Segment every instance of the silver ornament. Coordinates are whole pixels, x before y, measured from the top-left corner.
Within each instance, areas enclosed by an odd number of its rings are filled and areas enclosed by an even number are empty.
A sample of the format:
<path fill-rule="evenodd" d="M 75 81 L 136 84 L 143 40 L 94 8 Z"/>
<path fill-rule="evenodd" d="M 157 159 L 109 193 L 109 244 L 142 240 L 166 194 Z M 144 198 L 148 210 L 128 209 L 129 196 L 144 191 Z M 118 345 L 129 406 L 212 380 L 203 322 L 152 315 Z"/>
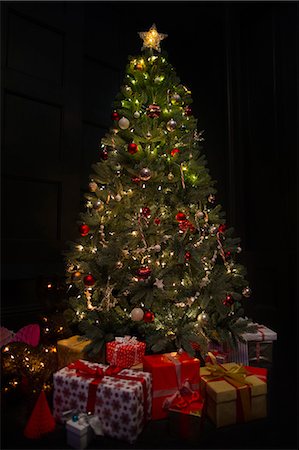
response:
<path fill-rule="evenodd" d="M 156 252 L 160 252 L 161 250 L 161 246 L 158 244 L 157 243 L 154 247 L 154 251 Z"/>
<path fill-rule="evenodd" d="M 131 311 L 130 315 L 132 320 L 135 321 L 140 321 L 142 320 L 144 315 L 144 311 L 140 308 L 135 308 Z"/>
<path fill-rule="evenodd" d="M 167 130 L 171 132 L 174 131 L 177 125 L 177 123 L 174 119 L 170 119 L 167 123 L 166 126 Z"/>
<path fill-rule="evenodd" d="M 197 219 L 202 219 L 204 217 L 204 213 L 201 211 L 197 211 L 195 215 Z"/>
<path fill-rule="evenodd" d="M 251 296 L 252 292 L 250 288 L 248 287 L 250 286 L 248 286 L 244 288 L 242 292 L 242 294 L 245 298 L 249 298 Z"/>
<path fill-rule="evenodd" d="M 140 179 L 144 181 L 148 181 L 151 177 L 151 170 L 149 168 L 145 167 L 140 170 L 139 175 Z"/>
<path fill-rule="evenodd" d="M 118 122 L 119 127 L 123 130 L 128 129 L 130 125 L 130 123 L 128 119 L 124 117 L 122 117 Z"/>
<path fill-rule="evenodd" d="M 238 252 L 236 253 L 241 253 L 242 249 L 240 246 L 238 246 L 236 251 Z"/>
<path fill-rule="evenodd" d="M 138 119 L 140 116 L 140 112 L 139 111 L 135 111 L 133 115 L 134 117 L 134 118 Z"/>
<path fill-rule="evenodd" d="M 118 202 L 120 202 L 122 198 L 120 194 L 118 194 L 115 196 L 115 200 Z"/>

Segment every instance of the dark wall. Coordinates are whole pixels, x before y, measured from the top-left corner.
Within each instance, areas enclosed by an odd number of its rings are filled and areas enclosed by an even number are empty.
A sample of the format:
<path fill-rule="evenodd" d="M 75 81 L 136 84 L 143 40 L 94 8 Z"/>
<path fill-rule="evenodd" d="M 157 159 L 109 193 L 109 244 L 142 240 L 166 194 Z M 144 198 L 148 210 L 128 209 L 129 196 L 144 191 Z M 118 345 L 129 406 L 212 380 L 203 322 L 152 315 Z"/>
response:
<path fill-rule="evenodd" d="M 199 129 L 205 129 L 205 151 L 213 178 L 217 180 L 218 200 L 226 210 L 229 224 L 235 226 L 235 233 L 242 238 L 241 260 L 248 268 L 249 278 L 254 295 L 247 305 L 247 312 L 258 321 L 270 325 L 280 333 L 289 330 L 288 339 L 294 337 L 293 326 L 287 325 L 296 312 L 296 185 L 297 169 L 296 165 L 297 47 L 298 4 L 289 2 L 275 3 L 134 2 L 130 3 L 79 2 L 2 3 L 2 287 L 2 323 L 28 322 L 41 307 L 36 291 L 37 276 L 63 275 L 62 251 L 66 241 L 75 237 L 77 232 L 76 223 L 81 206 L 82 192 L 86 188 L 92 162 L 97 160 L 98 142 L 109 126 L 112 103 L 121 85 L 128 54 L 139 53 L 142 44 L 136 32 L 147 30 L 154 21 L 159 30 L 170 35 L 162 44 L 183 83 L 191 89 L 194 102 L 193 112 L 199 121 Z"/>

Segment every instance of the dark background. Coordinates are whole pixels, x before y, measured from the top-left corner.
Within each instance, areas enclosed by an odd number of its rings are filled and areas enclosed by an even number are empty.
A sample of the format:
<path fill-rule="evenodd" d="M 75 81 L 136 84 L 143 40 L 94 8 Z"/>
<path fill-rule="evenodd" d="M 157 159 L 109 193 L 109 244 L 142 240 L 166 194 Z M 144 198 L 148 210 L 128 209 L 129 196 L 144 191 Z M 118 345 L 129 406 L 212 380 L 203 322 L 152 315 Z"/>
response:
<path fill-rule="evenodd" d="M 218 192 L 217 198 L 227 213 L 228 222 L 242 240 L 241 260 L 247 267 L 253 297 L 246 304 L 246 313 L 254 319 L 278 332 L 277 356 L 291 368 L 291 354 L 297 354 L 297 194 L 297 108 L 298 2 L 292 2 L 84 2 L 2 2 L 2 103 L 2 324 L 15 330 L 35 319 L 43 306 L 37 287 L 40 277 L 64 276 L 62 253 L 67 240 L 77 237 L 76 221 L 81 207 L 82 194 L 87 187 L 91 164 L 98 160 L 98 143 L 109 126 L 113 100 L 121 86 L 128 55 L 139 54 L 142 43 L 136 32 L 148 30 L 154 21 L 159 31 L 170 35 L 162 44 L 183 83 L 191 89 L 194 102 L 193 111 L 199 122 L 198 128 L 205 130 L 205 152 L 212 177 L 217 180 Z M 294 428 L 281 443 L 282 448 L 295 440 Z M 296 418 L 296 411 L 290 409 L 289 415 Z M 287 400 L 280 408 L 290 408 Z"/>

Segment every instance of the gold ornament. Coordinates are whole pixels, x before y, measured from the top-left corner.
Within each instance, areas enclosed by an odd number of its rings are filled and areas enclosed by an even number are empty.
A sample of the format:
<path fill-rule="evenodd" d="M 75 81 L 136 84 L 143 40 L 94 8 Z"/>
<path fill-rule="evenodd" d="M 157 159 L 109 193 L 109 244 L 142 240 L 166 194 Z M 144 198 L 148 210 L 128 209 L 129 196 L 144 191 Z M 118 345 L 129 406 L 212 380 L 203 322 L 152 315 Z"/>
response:
<path fill-rule="evenodd" d="M 160 42 L 168 36 L 167 34 L 158 33 L 157 29 L 155 24 L 153 24 L 149 31 L 145 32 L 140 32 L 138 33 L 140 37 L 143 41 L 143 46 L 141 50 L 143 50 L 147 48 L 151 48 L 156 50 L 161 53 Z"/>
<path fill-rule="evenodd" d="M 169 181 L 172 181 L 174 178 L 174 174 L 171 172 L 170 172 L 167 177 Z"/>

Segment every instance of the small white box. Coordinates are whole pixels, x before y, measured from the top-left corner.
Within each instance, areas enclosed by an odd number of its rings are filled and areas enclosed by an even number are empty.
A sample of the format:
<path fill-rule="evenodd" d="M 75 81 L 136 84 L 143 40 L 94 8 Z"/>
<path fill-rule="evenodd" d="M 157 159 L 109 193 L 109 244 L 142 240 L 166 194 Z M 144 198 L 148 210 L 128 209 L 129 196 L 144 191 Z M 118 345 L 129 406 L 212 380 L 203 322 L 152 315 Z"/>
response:
<path fill-rule="evenodd" d="M 72 419 L 67 421 L 66 425 L 67 433 L 67 444 L 74 448 L 79 449 L 85 449 L 94 437 L 94 433 L 90 425 L 86 423 L 82 424 L 77 421 L 75 423 Z"/>

